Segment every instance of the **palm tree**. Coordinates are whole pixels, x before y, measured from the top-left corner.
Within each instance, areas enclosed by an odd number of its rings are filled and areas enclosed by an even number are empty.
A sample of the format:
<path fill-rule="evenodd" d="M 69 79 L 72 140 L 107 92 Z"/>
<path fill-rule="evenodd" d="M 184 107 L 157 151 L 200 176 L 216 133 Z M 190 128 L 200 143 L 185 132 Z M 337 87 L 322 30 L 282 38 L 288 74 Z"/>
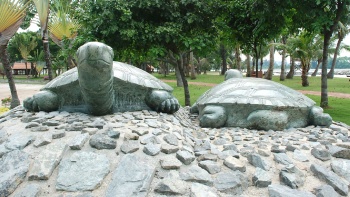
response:
<path fill-rule="evenodd" d="M 50 53 L 48 35 L 48 23 L 50 8 L 50 0 L 33 0 L 34 3 L 37 10 L 40 22 L 42 37 L 43 44 L 45 57 L 46 66 L 48 70 L 49 81 L 53 79 L 52 72 L 52 65 L 50 57 Z"/>
<path fill-rule="evenodd" d="M 275 49 L 273 44 L 271 44 L 269 45 L 270 49 L 269 47 L 270 53 L 270 58 L 269 67 L 266 74 L 265 79 L 272 80 L 273 71 L 274 67 L 274 57 Z"/>
<path fill-rule="evenodd" d="M 0 0 L 0 57 L 7 77 L 11 93 L 11 102 L 10 107 L 11 109 L 21 104 L 19 100 L 15 84 L 13 79 L 12 72 L 12 68 L 11 68 L 7 52 L 7 46 L 9 41 L 18 30 L 26 14 L 26 10 L 30 2 L 26 0 Z"/>
<path fill-rule="evenodd" d="M 37 47 L 38 43 L 37 44 L 36 38 L 33 37 L 29 34 L 23 33 L 19 34 L 16 34 L 13 38 L 12 45 L 13 43 L 20 53 L 23 59 L 24 61 L 25 59 L 26 73 L 24 74 L 28 75 L 30 73 L 27 73 L 27 63 L 30 52 Z"/>

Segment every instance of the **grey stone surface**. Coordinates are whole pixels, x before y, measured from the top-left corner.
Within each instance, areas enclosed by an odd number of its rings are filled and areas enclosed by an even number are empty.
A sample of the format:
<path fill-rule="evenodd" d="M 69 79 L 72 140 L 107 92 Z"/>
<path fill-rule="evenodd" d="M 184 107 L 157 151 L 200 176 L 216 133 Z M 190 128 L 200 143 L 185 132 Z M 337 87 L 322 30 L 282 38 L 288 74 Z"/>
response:
<path fill-rule="evenodd" d="M 268 185 L 270 185 L 272 181 L 271 178 L 271 174 L 269 172 L 262 169 L 258 167 L 257 166 L 253 177 L 252 178 L 253 183 L 256 187 L 260 187 L 260 188 L 264 187 L 268 187 Z"/>
<path fill-rule="evenodd" d="M 309 160 L 307 156 L 300 150 L 296 149 L 297 150 L 294 150 L 293 154 L 293 158 L 298 161 L 304 162 L 308 162 Z"/>
<path fill-rule="evenodd" d="M 102 182 L 105 177 L 109 172 L 109 166 L 110 166 L 108 158 L 104 155 L 100 155 L 95 153 L 89 152 L 79 152 L 74 153 L 70 158 L 65 159 L 60 162 L 57 180 L 56 185 L 56 190 L 73 191 L 80 191 L 93 190 L 100 186 Z"/>
<path fill-rule="evenodd" d="M 157 144 L 161 144 L 161 140 L 156 136 L 152 134 L 148 134 L 146 135 L 141 137 L 140 142 L 140 143 L 145 145 L 146 144 L 150 143 Z"/>
<path fill-rule="evenodd" d="M 271 166 L 268 162 L 269 161 L 267 161 L 259 155 L 255 153 L 251 154 L 248 154 L 247 158 L 250 164 L 256 167 L 258 167 L 264 170 L 269 171 L 269 170 Z"/>
<path fill-rule="evenodd" d="M 39 197 L 41 193 L 41 187 L 37 184 L 32 183 L 27 185 L 19 191 L 14 194 L 14 197 Z"/>
<path fill-rule="evenodd" d="M 331 159 L 331 155 L 327 149 L 319 148 L 313 148 L 311 151 L 311 153 L 314 157 L 323 161 L 326 161 Z"/>
<path fill-rule="evenodd" d="M 7 132 L 4 131 L 0 129 L 0 144 L 1 144 L 6 141 L 8 137 Z"/>
<path fill-rule="evenodd" d="M 329 185 L 323 185 L 314 189 L 316 194 L 316 197 L 340 197 L 340 195 Z"/>
<path fill-rule="evenodd" d="M 63 130 L 54 130 L 56 131 L 52 132 L 52 139 L 57 139 L 62 138 L 66 136 L 66 132 Z"/>
<path fill-rule="evenodd" d="M 82 133 L 89 133 L 87 134 L 92 135 L 96 134 L 99 129 L 97 128 L 83 128 L 81 132 Z"/>
<path fill-rule="evenodd" d="M 209 160 L 205 160 L 200 162 L 199 161 L 198 165 L 207 171 L 211 174 L 215 174 L 221 171 L 221 167 L 218 162 L 213 161 Z"/>
<path fill-rule="evenodd" d="M 6 154 L 1 158 L 0 159 L 0 196 L 8 196 L 12 193 L 14 192 L 18 185 L 22 183 L 24 180 L 30 165 L 29 155 L 26 153 L 17 149 Z"/>
<path fill-rule="evenodd" d="M 181 162 L 173 155 L 169 155 L 171 156 L 167 156 L 161 159 L 160 160 L 160 164 L 162 168 L 167 170 L 178 169 L 182 166 L 182 162 Z"/>
<path fill-rule="evenodd" d="M 219 173 L 218 173 L 216 177 L 214 179 L 214 186 L 218 191 L 231 195 L 241 195 L 247 188 L 249 184 L 248 177 L 239 171 L 223 171 Z"/>
<path fill-rule="evenodd" d="M 202 184 L 198 183 L 192 183 L 191 185 L 190 192 L 190 196 L 193 197 L 217 197 L 216 191 L 212 188 Z"/>
<path fill-rule="evenodd" d="M 88 42 L 79 48 L 76 54 L 78 65 L 74 68 L 67 71 L 45 85 L 39 92 L 23 101 L 23 106 L 29 111 L 47 111 L 64 110 L 72 112 L 82 112 L 94 115 L 104 115 L 119 111 L 123 112 L 150 109 L 160 112 L 173 113 L 177 111 L 180 106 L 177 99 L 173 97 L 171 93 L 173 90 L 170 86 L 146 72 L 134 66 L 119 62 L 113 62 L 113 50 L 108 46 L 102 43 L 96 42 Z M 93 121 L 92 126 L 94 127 L 98 124 Z M 103 61 L 96 61 L 96 58 Z M 102 71 L 100 67 L 104 68 Z"/>
<path fill-rule="evenodd" d="M 10 135 L 5 143 L 5 147 L 8 149 L 13 150 L 17 150 L 15 149 L 21 150 L 23 149 L 34 141 L 35 139 L 32 135 L 24 134 L 23 134 L 17 133 L 19 134 Z"/>
<path fill-rule="evenodd" d="M 347 159 L 349 160 L 350 158 L 350 149 L 345 148 L 337 146 L 330 145 L 328 146 L 327 147 L 330 153 L 333 157 Z"/>
<path fill-rule="evenodd" d="M 11 151 L 11 150 L 6 148 L 4 144 L 0 144 L 0 158 L 5 154 Z"/>
<path fill-rule="evenodd" d="M 187 151 L 178 151 L 176 154 L 177 159 L 181 160 L 180 161 L 186 165 L 188 165 L 192 163 L 195 159 L 195 156 L 191 153 Z"/>
<path fill-rule="evenodd" d="M 178 178 L 180 177 L 176 171 L 170 171 L 166 178 L 162 179 L 156 186 L 154 190 L 155 192 L 167 195 L 184 195 L 188 189 L 186 183 Z"/>
<path fill-rule="evenodd" d="M 177 138 L 176 135 L 172 134 L 168 134 L 166 135 L 165 135 L 163 139 L 169 144 L 174 146 L 178 146 L 178 142 L 179 143 Z"/>
<path fill-rule="evenodd" d="M 196 165 L 192 165 L 192 166 L 185 170 L 184 169 L 180 170 L 180 175 L 181 179 L 185 181 L 196 182 L 200 183 L 210 186 L 214 185 L 213 184 L 213 180 L 211 176 L 207 171 L 200 167 Z"/>
<path fill-rule="evenodd" d="M 154 156 L 160 153 L 160 151 L 161 145 L 150 143 L 148 143 L 148 144 L 144 146 L 143 152 L 148 155 L 153 156 Z"/>
<path fill-rule="evenodd" d="M 312 164 L 310 168 L 314 175 L 320 179 L 324 181 L 334 188 L 340 195 L 344 195 L 344 196 L 348 195 L 348 183 L 344 181 L 337 175 L 331 171 L 320 165 L 314 164 Z"/>
<path fill-rule="evenodd" d="M 46 133 L 37 137 L 33 144 L 36 147 L 38 147 L 46 145 L 51 143 L 52 141 L 52 134 L 50 133 Z"/>
<path fill-rule="evenodd" d="M 303 172 L 293 164 L 291 164 L 281 169 L 280 176 L 280 178 L 281 182 L 282 182 L 293 189 L 296 189 L 304 185 L 305 180 L 305 176 Z"/>
<path fill-rule="evenodd" d="M 137 140 L 126 140 L 128 141 L 124 141 L 120 148 L 121 151 L 126 154 L 136 152 L 138 149 L 139 151 L 140 146 L 139 145 L 139 141 Z"/>
<path fill-rule="evenodd" d="M 39 155 L 35 157 L 33 165 L 30 170 L 28 175 L 28 179 L 31 180 L 48 180 L 51 175 L 53 171 L 59 163 L 61 160 L 64 153 L 68 148 L 68 147 L 65 143 L 61 142 L 56 142 L 48 145 L 47 145 L 43 151 L 39 153 Z"/>
<path fill-rule="evenodd" d="M 315 195 L 310 192 L 306 191 L 296 190 L 297 189 L 292 189 L 286 186 L 276 184 L 272 184 L 268 186 L 269 197 L 316 197 Z"/>
<path fill-rule="evenodd" d="M 149 191 L 149 188 L 154 176 L 155 172 L 155 167 L 143 162 L 134 155 L 130 154 L 125 154 L 121 159 L 113 173 L 111 182 L 109 184 L 105 194 L 106 197 L 113 197 L 117 196 L 124 197 L 133 196 L 142 197 L 146 197 Z"/>
<path fill-rule="evenodd" d="M 268 130 L 271 129 L 277 131 L 292 127 L 305 127 L 309 125 L 330 126 L 332 123 L 332 119 L 328 114 L 324 114 L 322 108 L 315 106 L 315 102 L 302 94 L 281 84 L 268 80 L 256 78 L 232 78 L 214 87 L 201 96 L 191 108 L 191 113 L 199 113 L 199 122 L 200 126 L 205 127 L 217 128 L 222 127 L 237 127 Z M 242 99 L 247 97 L 249 91 L 249 99 Z M 279 110 L 283 106 L 283 111 Z M 297 100 L 301 102 L 294 102 Z"/>
<path fill-rule="evenodd" d="M 334 172 L 340 176 L 344 178 L 349 182 L 350 182 L 350 160 L 338 159 L 331 161 L 331 167 Z"/>
<path fill-rule="evenodd" d="M 89 141 L 90 146 L 97 149 L 115 149 L 117 144 L 117 142 L 113 139 L 107 136 L 108 135 L 100 134 L 94 134 L 96 135 L 92 135 Z"/>
<path fill-rule="evenodd" d="M 87 133 L 83 133 L 85 134 L 79 134 L 74 137 L 69 143 L 68 146 L 69 144 L 70 149 L 75 150 L 81 150 L 82 148 L 88 140 L 89 138 L 89 134 Z"/>
<path fill-rule="evenodd" d="M 286 153 L 273 153 L 274 157 L 274 161 L 277 161 L 275 162 L 280 163 L 284 165 L 293 164 L 293 162 L 288 156 Z"/>
<path fill-rule="evenodd" d="M 224 161 L 224 165 L 233 170 L 238 170 L 242 172 L 245 172 L 246 170 L 246 164 L 240 160 L 234 157 L 230 156 L 231 157 L 227 157 Z"/>

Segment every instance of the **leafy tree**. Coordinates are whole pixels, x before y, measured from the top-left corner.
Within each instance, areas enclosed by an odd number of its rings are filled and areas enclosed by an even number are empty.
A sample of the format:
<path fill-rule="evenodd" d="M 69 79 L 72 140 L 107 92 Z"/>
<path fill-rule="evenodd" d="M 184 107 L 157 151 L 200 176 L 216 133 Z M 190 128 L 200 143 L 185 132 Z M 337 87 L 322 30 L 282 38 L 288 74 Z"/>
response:
<path fill-rule="evenodd" d="M 2 19 L 0 23 L 0 56 L 8 81 L 12 97 L 10 107 L 11 109 L 21 104 L 19 100 L 14 80 L 13 81 L 12 70 L 6 49 L 9 41 L 11 38 L 19 28 L 25 16 L 25 12 L 27 8 L 29 3 L 24 0 L 0 0 L 0 18 Z"/>
<path fill-rule="evenodd" d="M 147 54 L 149 50 L 157 48 L 159 58 L 172 64 L 179 69 L 184 86 L 185 100 L 185 105 L 190 105 L 190 98 L 187 81 L 185 77 L 184 66 L 184 58 L 189 52 L 193 51 L 199 55 L 203 54 L 209 46 L 213 44 L 213 37 L 216 37 L 215 28 L 213 28 L 213 21 L 215 12 L 212 10 L 214 1 L 210 0 L 199 1 L 187 0 L 178 1 L 178 0 L 163 1 L 153 0 L 141 0 L 127 1 L 117 0 L 115 1 L 101 0 L 99 1 L 87 1 L 81 4 L 81 12 L 79 18 L 80 22 L 87 28 L 83 31 L 91 34 L 99 40 L 106 43 L 116 50 L 116 54 L 126 49 L 133 49 L 138 51 L 138 54 Z"/>

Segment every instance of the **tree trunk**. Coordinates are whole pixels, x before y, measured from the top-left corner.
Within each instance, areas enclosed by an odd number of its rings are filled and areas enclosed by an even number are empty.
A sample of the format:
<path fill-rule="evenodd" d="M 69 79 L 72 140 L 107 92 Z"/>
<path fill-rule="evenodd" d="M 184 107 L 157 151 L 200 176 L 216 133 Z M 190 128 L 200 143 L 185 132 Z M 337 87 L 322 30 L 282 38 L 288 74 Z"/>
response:
<path fill-rule="evenodd" d="M 29 75 L 27 65 L 27 61 L 25 61 L 25 75 Z"/>
<path fill-rule="evenodd" d="M 329 79 L 333 79 L 334 77 L 334 71 L 336 64 L 336 62 L 340 46 L 341 42 L 342 42 L 343 38 L 339 38 L 337 43 L 334 55 L 332 62 L 332 65 L 330 70 L 327 75 L 328 80 Z"/>
<path fill-rule="evenodd" d="M 260 60 L 260 71 L 262 71 L 263 61 L 263 57 L 261 57 Z"/>
<path fill-rule="evenodd" d="M 47 26 L 45 27 L 43 27 L 43 33 L 42 38 L 44 51 L 46 66 L 48 71 L 48 75 L 50 82 L 53 78 L 52 71 L 52 65 L 50 55 L 49 42 L 48 35 L 48 31 Z"/>
<path fill-rule="evenodd" d="M 183 61 L 183 55 L 180 54 L 180 60 L 178 62 L 177 66 L 180 73 L 180 77 L 181 76 L 184 89 L 185 101 L 185 106 L 189 106 L 191 105 L 190 100 L 190 95 L 188 85 L 187 78 L 186 80 L 185 74 L 183 68 L 184 62 L 183 64 L 184 59 Z"/>
<path fill-rule="evenodd" d="M 12 73 L 12 68 L 11 68 L 8 56 L 7 51 L 6 52 L 7 45 L 0 45 L 0 55 L 1 61 L 3 65 L 4 69 L 4 71 L 8 80 L 9 87 L 11 92 L 11 101 L 10 108 L 12 109 L 20 105 L 20 100 L 19 100 L 15 84 Z"/>
<path fill-rule="evenodd" d="M 290 57 L 290 70 L 287 75 L 286 78 L 289 79 L 293 79 L 294 75 L 295 66 L 295 62 L 293 57 Z"/>
<path fill-rule="evenodd" d="M 240 46 L 237 44 L 235 48 L 235 60 L 236 66 L 238 70 L 241 70 L 241 65 L 240 50 Z"/>
<path fill-rule="evenodd" d="M 175 65 L 175 72 L 177 84 L 177 87 L 182 87 L 184 86 L 181 74 L 179 68 L 180 66 L 179 65 Z M 185 78 L 185 74 L 183 74 L 184 76 Z"/>
<path fill-rule="evenodd" d="M 332 35 L 333 30 L 327 30 L 325 27 L 324 30 L 324 37 L 323 56 L 322 65 L 321 84 L 321 99 L 320 106 L 324 108 L 327 107 L 328 107 L 328 90 L 327 77 L 327 73 L 328 55 L 328 48 L 330 43 L 330 39 Z"/>
<path fill-rule="evenodd" d="M 196 74 L 194 62 L 193 57 L 193 53 L 191 50 L 190 55 L 190 61 L 191 75 L 191 80 L 197 79 L 196 78 Z"/>
<path fill-rule="evenodd" d="M 315 71 L 311 74 L 312 77 L 313 75 L 313 77 L 317 75 L 319 67 L 322 62 L 322 59 L 318 59 L 316 69 L 315 67 Z"/>
<path fill-rule="evenodd" d="M 274 49 L 274 45 L 271 45 L 270 48 L 270 60 L 269 67 L 267 73 L 265 77 L 265 79 L 272 80 L 272 76 L 274 67 L 274 54 L 275 50 Z"/>
<path fill-rule="evenodd" d="M 302 73 L 301 77 L 302 81 L 302 86 L 305 87 L 309 86 L 308 77 L 308 69 L 310 65 L 310 62 L 305 62 L 303 61 L 301 62 L 302 66 L 301 64 L 302 68 Z"/>
<path fill-rule="evenodd" d="M 225 46 L 222 44 L 220 44 L 220 54 L 222 61 L 222 66 L 221 75 L 224 75 L 226 73 L 227 69 L 226 54 L 227 52 Z"/>
<path fill-rule="evenodd" d="M 246 77 L 250 77 L 251 70 L 250 65 L 250 55 L 249 54 L 245 55 L 247 56 L 247 72 Z"/>
<path fill-rule="evenodd" d="M 280 77 L 280 81 L 284 81 L 286 77 L 285 74 L 285 65 L 286 53 L 286 49 L 283 49 L 282 52 L 282 57 L 281 70 Z M 285 44 L 286 44 L 287 39 L 284 35 L 282 38 L 282 43 Z"/>

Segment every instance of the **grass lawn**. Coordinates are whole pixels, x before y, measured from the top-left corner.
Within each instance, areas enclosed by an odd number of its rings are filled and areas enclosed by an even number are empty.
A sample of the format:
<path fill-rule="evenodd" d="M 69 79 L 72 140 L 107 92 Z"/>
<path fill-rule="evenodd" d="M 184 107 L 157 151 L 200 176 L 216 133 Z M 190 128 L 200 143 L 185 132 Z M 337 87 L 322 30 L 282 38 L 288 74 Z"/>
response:
<path fill-rule="evenodd" d="M 329 103 L 330 107 L 323 110 L 331 115 L 334 121 L 340 121 L 350 125 L 350 99 L 338 98 L 333 97 L 329 97 Z M 301 87 L 301 80 L 299 76 L 295 77 L 291 80 L 279 81 L 279 76 L 274 76 L 273 79 L 275 81 L 297 90 L 320 91 L 321 83 L 321 77 L 309 77 L 310 87 Z M 328 92 L 337 92 L 346 93 L 350 94 L 350 84 L 349 79 L 345 78 L 336 78 L 328 80 Z M 201 95 L 207 90 L 211 88 L 207 86 L 194 85 L 190 84 L 189 86 L 191 101 L 192 105 L 198 98 Z M 188 79 L 188 82 L 194 81 L 195 82 L 216 83 L 221 83 L 223 80 L 223 76 L 210 74 L 206 75 L 199 75 L 196 80 L 192 80 Z M 184 106 L 184 91 L 182 87 L 176 87 L 176 82 L 168 82 L 168 84 L 174 88 L 174 95 L 179 101 L 182 106 Z M 176 80 L 174 73 L 166 77 L 156 74 L 154 74 L 157 78 L 171 80 Z M 320 96 L 310 95 L 306 95 L 310 98 L 314 100 L 317 104 L 315 104 L 319 106 Z"/>

